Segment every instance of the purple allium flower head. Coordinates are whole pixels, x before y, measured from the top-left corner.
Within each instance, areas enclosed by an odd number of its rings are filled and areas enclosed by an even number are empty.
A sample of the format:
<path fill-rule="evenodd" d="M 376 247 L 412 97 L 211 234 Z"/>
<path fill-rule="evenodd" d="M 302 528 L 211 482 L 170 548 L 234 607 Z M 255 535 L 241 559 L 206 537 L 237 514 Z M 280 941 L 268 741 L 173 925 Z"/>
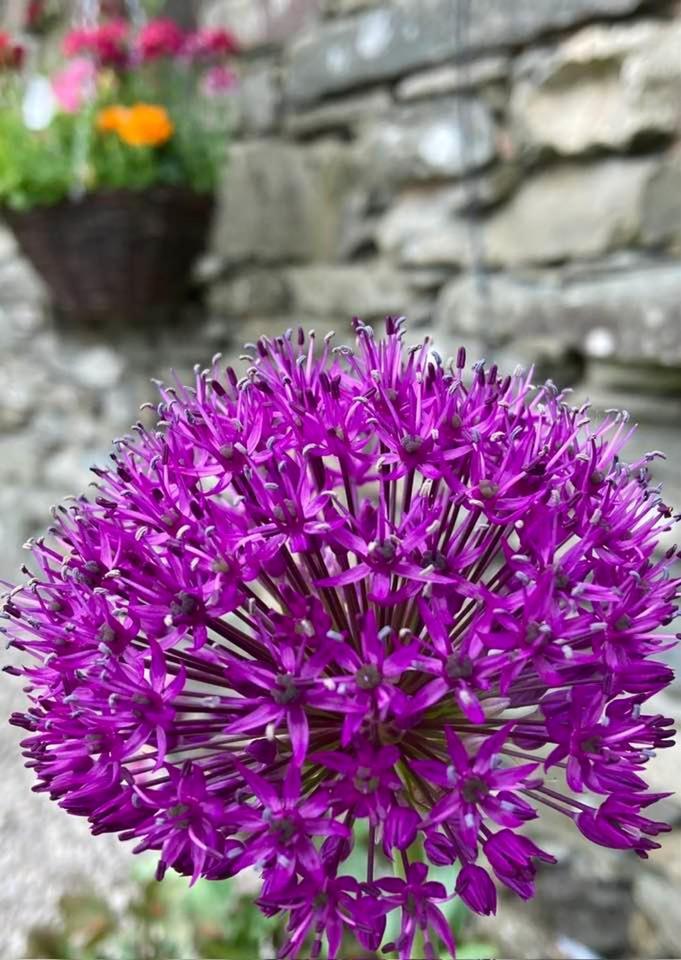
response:
<path fill-rule="evenodd" d="M 51 538 L 32 545 L 38 575 L 10 592 L 5 607 L 11 644 L 34 658 L 23 670 L 30 707 L 11 721 L 29 731 L 23 746 L 39 785 L 68 811 L 88 817 L 94 833 L 112 831 L 160 854 L 159 877 L 169 867 L 196 878 L 226 878 L 251 865 L 263 874 L 259 904 L 266 913 L 289 912 L 288 937 L 281 956 L 319 955 L 325 938 L 332 959 L 347 933 L 369 950 L 381 947 L 389 913 L 398 910 L 402 927 L 389 945 L 407 958 L 420 930 L 426 956 L 455 947 L 440 904 L 455 894 L 483 915 L 497 908 L 493 876 L 523 897 L 533 896 L 536 862 L 554 860 L 523 833 L 524 824 L 551 806 L 596 843 L 646 855 L 665 826 L 643 813 L 660 795 L 647 793 L 643 770 L 654 749 L 670 745 L 670 720 L 644 711 L 646 702 L 673 674 L 656 656 L 668 648 L 678 582 L 669 577 L 675 551 L 655 553 L 671 513 L 647 482 L 647 458 L 626 466 L 619 456 L 630 432 L 622 415 L 594 426 L 549 383 L 537 389 L 521 371 L 506 379 L 479 363 L 466 375 L 464 351 L 447 367 L 426 344 L 403 351 L 401 321 L 389 317 L 383 341 L 357 321 L 357 351 L 299 334 L 258 341 L 242 380 L 216 356 L 210 370 L 196 370 L 195 386 L 160 386 L 159 424 L 116 441 L 110 469 L 97 469 L 98 495 L 57 509 Z M 364 875 L 351 875 L 349 859 L 363 824 L 369 839 Z M 447 889 L 430 868 L 457 863 L 456 887 Z"/>

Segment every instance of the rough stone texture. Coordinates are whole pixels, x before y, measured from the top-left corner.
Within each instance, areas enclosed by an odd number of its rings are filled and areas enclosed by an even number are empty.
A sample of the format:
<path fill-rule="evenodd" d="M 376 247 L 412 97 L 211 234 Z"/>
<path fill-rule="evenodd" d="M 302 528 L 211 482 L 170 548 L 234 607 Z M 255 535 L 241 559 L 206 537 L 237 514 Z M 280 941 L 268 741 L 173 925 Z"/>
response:
<path fill-rule="evenodd" d="M 352 152 L 343 145 L 332 142 L 319 144 L 308 150 L 271 140 L 264 147 L 257 143 L 237 144 L 233 149 L 221 196 L 221 214 L 215 233 L 214 248 L 225 263 L 290 261 L 322 258 L 334 255 L 342 212 L 338 200 L 351 181 L 354 160 Z"/>
<path fill-rule="evenodd" d="M 388 314 L 403 313 L 408 299 L 405 281 L 401 274 L 380 264 L 375 266 L 364 264 L 336 268 L 325 266 L 311 266 L 291 269 L 286 273 L 292 292 L 292 300 L 295 310 L 311 315 L 338 317 L 360 316 L 366 320 L 382 318 Z"/>
<path fill-rule="evenodd" d="M 651 866 L 659 876 L 666 876 L 681 887 L 681 831 L 676 831 L 667 838 L 663 846 L 651 854 Z M 681 803 L 678 797 L 676 802 Z"/>
<path fill-rule="evenodd" d="M 505 79 L 509 70 L 510 59 L 505 56 L 492 56 L 469 63 L 437 67 L 408 76 L 397 84 L 395 91 L 397 99 L 406 101 L 434 97 L 482 86 L 488 83 Z"/>
<path fill-rule="evenodd" d="M 462 198 L 461 190 L 455 186 L 407 190 L 383 218 L 377 229 L 378 248 L 400 263 L 409 266 L 440 265 L 457 265 L 468 263 L 470 259 L 470 247 L 467 224 L 458 214 L 461 208 Z"/>
<path fill-rule="evenodd" d="M 317 0 L 278 0 L 274 3 L 268 4 L 258 3 L 253 0 L 205 0 L 202 12 L 204 22 L 211 25 L 228 27 L 235 33 L 243 50 L 251 50 L 282 42 L 295 36 L 303 24 L 308 24 L 318 7 Z"/>
<path fill-rule="evenodd" d="M 554 53 L 530 56 L 518 70 L 520 77 L 514 86 L 511 101 L 511 112 L 518 139 L 532 146 L 549 148 L 565 155 L 578 154 L 594 148 L 620 149 L 646 136 L 674 134 L 681 120 L 681 29 L 642 20 L 623 26 L 589 27 L 566 40 Z M 658 56 L 669 61 L 668 69 L 661 69 Z M 677 50 L 674 64 L 665 51 Z"/>
<path fill-rule="evenodd" d="M 491 162 L 496 153 L 495 130 L 490 111 L 481 100 L 470 98 L 449 98 L 431 104 L 406 107 L 395 110 L 390 120 L 376 122 L 369 127 L 360 141 L 360 149 L 367 162 L 369 170 L 393 180 L 422 180 L 455 177 L 484 166 Z M 463 117 L 465 124 L 464 130 L 461 123 Z"/>
<path fill-rule="evenodd" d="M 276 71 L 271 65 L 262 65 L 247 69 L 241 69 L 239 77 L 239 86 L 237 94 L 237 121 L 240 131 L 246 134 L 267 134 L 275 128 L 278 122 L 281 109 L 281 93 Z"/>
<path fill-rule="evenodd" d="M 641 237 L 644 243 L 648 245 L 669 244 L 681 253 L 681 152 L 677 149 L 676 153 L 667 159 L 654 173 L 646 185 L 642 205 Z"/>
<path fill-rule="evenodd" d="M 629 943 L 626 919 L 630 916 L 633 906 L 633 898 L 627 878 L 621 874 L 622 858 L 607 851 L 594 853 L 587 845 L 586 849 L 576 848 L 572 857 L 566 855 L 554 868 L 543 871 L 541 876 L 542 890 L 541 915 L 547 926 L 572 935 L 591 949 L 607 956 L 625 955 Z M 611 863 L 609 873 L 604 876 L 603 861 Z M 537 905 L 532 903 L 530 910 L 535 913 Z M 585 897 L 585 884 L 588 888 L 589 896 Z"/>
<path fill-rule="evenodd" d="M 652 873 L 644 873 L 636 878 L 635 896 L 644 914 L 648 920 L 650 928 L 653 933 L 653 943 L 648 942 L 648 947 L 651 951 L 650 956 L 674 956 L 681 943 L 681 914 L 669 900 L 669 885 L 665 878 L 656 876 Z"/>
<path fill-rule="evenodd" d="M 329 15 L 334 16 L 352 13 L 379 5 L 380 0 L 322 0 L 323 8 L 324 12 Z"/>
<path fill-rule="evenodd" d="M 652 160 L 613 159 L 588 165 L 561 165 L 549 168 L 526 181 L 515 195 L 485 226 L 485 255 L 492 264 L 515 265 L 525 263 L 548 263 L 596 256 L 632 243 L 639 232 L 641 199 L 644 188 L 654 169 Z"/>
<path fill-rule="evenodd" d="M 379 250 L 406 267 L 423 266 L 458 266 L 471 263 L 472 241 L 470 225 L 466 221 L 466 212 L 474 205 L 481 209 L 495 205 L 512 189 L 517 178 L 517 171 L 509 164 L 462 183 L 451 185 L 427 184 L 410 187 L 402 191 L 386 213 L 381 217 L 376 229 L 376 239 Z"/>
<path fill-rule="evenodd" d="M 2 291 L 2 304 L 38 304 L 42 299 L 43 292 L 41 283 L 37 275 L 28 263 L 17 255 L 17 246 L 11 233 L 0 224 L 0 291 Z"/>
<path fill-rule="evenodd" d="M 290 112 L 285 119 L 285 130 L 295 137 L 308 137 L 313 134 L 332 132 L 350 133 L 355 131 L 361 124 L 385 116 L 389 111 L 393 101 L 386 89 L 379 89 L 368 94 L 355 95 L 327 102 L 321 105 L 307 110 Z"/>
<path fill-rule="evenodd" d="M 681 265 L 674 263 L 638 269 L 607 270 L 589 277 L 571 278 L 558 272 L 543 274 L 501 274 L 488 277 L 489 303 L 481 304 L 474 282 L 469 277 L 455 280 L 443 288 L 437 308 L 438 320 L 444 330 L 473 334 L 483 323 L 489 332 L 501 337 L 547 334 L 601 356 L 605 354 L 621 361 L 648 361 L 650 365 L 681 364 Z"/>
<path fill-rule="evenodd" d="M 419 4 L 405 3 L 398 6 L 382 5 L 353 19 L 330 21 L 317 30 L 311 31 L 293 47 L 286 86 L 289 97 L 297 101 L 308 101 L 329 93 L 367 84 L 452 58 L 457 54 L 456 6 L 464 0 L 425 0 Z M 550 31 L 568 27 L 593 17 L 626 15 L 638 8 L 639 0 L 566 0 L 560 3 L 538 2 L 534 0 L 476 0 L 476 13 L 467 36 L 466 52 L 519 45 Z"/>
<path fill-rule="evenodd" d="M 213 284 L 210 293 L 210 306 L 216 314 L 240 317 L 256 315 L 283 314 L 289 306 L 290 294 L 287 284 L 280 275 L 271 270 L 254 269 L 241 271 L 235 277 Z"/>

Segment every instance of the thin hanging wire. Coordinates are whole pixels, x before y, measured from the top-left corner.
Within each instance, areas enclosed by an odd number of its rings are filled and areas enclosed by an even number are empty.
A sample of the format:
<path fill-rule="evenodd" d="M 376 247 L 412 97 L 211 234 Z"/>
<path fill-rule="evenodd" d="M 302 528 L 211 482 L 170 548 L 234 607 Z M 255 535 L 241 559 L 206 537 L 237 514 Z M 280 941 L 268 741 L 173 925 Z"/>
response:
<path fill-rule="evenodd" d="M 455 63 L 460 66 L 462 95 L 456 96 L 457 114 L 461 140 L 462 176 L 466 196 L 464 215 L 466 222 L 470 255 L 470 269 L 473 282 L 476 329 L 486 353 L 496 346 L 493 312 L 490 308 L 491 294 L 489 278 L 485 263 L 485 251 L 483 227 L 481 220 L 482 204 L 477 182 L 474 172 L 476 167 L 475 148 L 475 133 L 472 115 L 472 100 L 470 94 L 472 87 L 471 69 L 472 51 L 470 44 L 472 0 L 454 0 Z"/>
<path fill-rule="evenodd" d="M 94 102 L 96 91 L 96 85 L 93 73 L 92 79 L 88 81 L 83 108 L 80 112 L 74 132 L 71 155 L 72 173 L 72 181 L 70 191 L 70 195 L 73 200 L 79 200 L 86 193 L 89 171 L 89 160 L 92 136 L 91 127 L 92 120 L 90 106 Z M 74 25 L 83 29 L 93 29 L 98 26 L 101 12 L 100 0 L 79 0 L 74 9 L 73 19 Z"/>
<path fill-rule="evenodd" d="M 88 29 L 96 27 L 99 21 L 100 13 L 100 0 L 79 0 L 75 7 L 74 16 L 74 25 L 80 26 Z"/>
<path fill-rule="evenodd" d="M 126 6 L 128 13 L 128 17 L 133 27 L 133 30 L 136 32 L 146 23 L 147 17 L 144 7 L 140 0 L 126 0 Z"/>

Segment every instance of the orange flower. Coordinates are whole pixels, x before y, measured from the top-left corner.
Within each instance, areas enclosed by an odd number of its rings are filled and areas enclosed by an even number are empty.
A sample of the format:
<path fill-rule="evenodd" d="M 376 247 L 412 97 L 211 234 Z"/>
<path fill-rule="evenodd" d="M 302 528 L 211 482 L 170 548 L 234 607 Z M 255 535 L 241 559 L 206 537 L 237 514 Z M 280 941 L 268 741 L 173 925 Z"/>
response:
<path fill-rule="evenodd" d="M 97 119 L 97 129 L 102 132 L 118 132 L 120 125 L 128 111 L 125 107 L 115 105 L 102 109 L 99 113 Z"/>
<path fill-rule="evenodd" d="M 121 140 L 130 146 L 139 147 L 155 147 L 167 142 L 174 133 L 174 126 L 165 108 L 155 105 L 140 103 L 129 108 L 114 106 L 102 110 L 98 116 L 97 125 L 100 131 L 117 133 Z"/>
<path fill-rule="evenodd" d="M 158 146 L 168 141 L 174 132 L 174 126 L 165 109 L 159 106 L 140 103 L 129 109 L 119 122 L 117 130 L 119 136 L 127 144 L 131 146 Z"/>

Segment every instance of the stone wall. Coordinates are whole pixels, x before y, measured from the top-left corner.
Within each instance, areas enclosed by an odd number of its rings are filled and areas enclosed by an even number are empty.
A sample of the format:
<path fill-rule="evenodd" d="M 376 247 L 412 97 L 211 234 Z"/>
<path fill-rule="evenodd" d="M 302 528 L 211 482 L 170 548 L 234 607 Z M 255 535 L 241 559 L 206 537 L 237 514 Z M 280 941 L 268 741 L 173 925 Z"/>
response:
<path fill-rule="evenodd" d="M 599 406 L 627 406 L 642 423 L 633 450 L 665 449 L 670 458 L 655 467 L 671 502 L 681 506 L 681 146 L 681 8 L 677 3 L 630 0 L 470 0 L 471 24 L 457 35 L 454 0 L 218 0 L 202 0 L 203 19 L 235 26 L 245 48 L 238 134 L 222 187 L 223 205 L 211 252 L 198 272 L 210 311 L 188 314 L 183 328 L 151 331 L 123 329 L 114 337 L 58 329 L 44 306 L 43 292 L 8 235 L 0 230 L 0 577 L 16 579 L 24 540 L 48 526 L 50 504 L 87 487 L 90 463 L 106 461 L 109 439 L 125 431 L 154 391 L 148 379 L 176 367 L 181 377 L 219 351 L 236 364 L 240 343 L 297 323 L 348 333 L 352 313 L 372 321 L 387 312 L 402 312 L 446 354 L 462 341 L 507 365 L 535 359 L 540 372 L 593 395 Z M 657 812 L 676 828 L 649 862 L 591 846 L 563 823 L 542 819 L 540 839 L 560 860 L 542 873 L 535 902 L 505 902 L 497 918 L 480 921 L 480 935 L 497 943 L 501 957 L 681 957 L 681 916 L 673 908 L 681 890 L 681 801 L 676 796 Z M 51 918 L 59 894 L 79 880 L 125 898 L 130 853 L 110 837 L 89 838 L 85 825 L 30 791 L 31 777 L 21 764 L 17 732 L 1 720 L 22 701 L 20 685 L 0 676 L 0 764 L 4 801 L 0 815 L 0 956 L 21 956 L 27 926 Z M 651 762 L 653 790 L 681 789 L 677 747 Z M 656 697 L 656 709 L 681 721 L 681 683 Z"/>
<path fill-rule="evenodd" d="M 281 0 L 264 5 L 246 0 L 203 0 L 203 20 L 233 25 L 245 47 L 238 137 L 222 187 L 222 219 L 215 236 L 210 302 L 217 315 L 247 317 L 266 326 L 302 321 L 345 328 L 352 313 L 370 321 L 394 310 L 429 328 L 446 353 L 461 340 L 545 360 L 569 351 L 565 378 L 584 372 L 584 359 L 595 358 L 599 370 L 612 360 L 679 367 L 681 354 L 681 7 L 665 0 L 459 0 Z"/>

